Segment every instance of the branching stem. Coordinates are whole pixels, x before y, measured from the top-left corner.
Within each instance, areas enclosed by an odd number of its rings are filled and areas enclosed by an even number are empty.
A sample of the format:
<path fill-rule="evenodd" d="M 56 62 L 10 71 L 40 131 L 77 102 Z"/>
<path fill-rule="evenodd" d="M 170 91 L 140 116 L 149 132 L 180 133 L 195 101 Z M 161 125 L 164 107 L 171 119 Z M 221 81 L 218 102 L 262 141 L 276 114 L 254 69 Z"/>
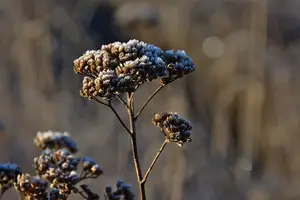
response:
<path fill-rule="evenodd" d="M 129 134 L 131 134 L 131 132 L 125 124 L 123 120 L 121 118 L 118 113 L 111 104 L 110 102 L 108 105 L 108 106 L 113 112 L 116 116 L 118 120 L 120 123 Z"/>
<path fill-rule="evenodd" d="M 165 87 L 165 85 L 160 85 L 148 98 L 147 100 L 140 109 L 137 113 L 134 118 L 136 119 L 134 120 L 137 120 L 139 116 L 145 108 L 155 96 L 159 91 Z"/>
<path fill-rule="evenodd" d="M 106 106 L 110 105 L 106 102 L 101 101 L 95 97 L 90 94 L 92 97 L 91 99 L 97 102 L 98 103 L 102 104 Z"/>
<path fill-rule="evenodd" d="M 128 106 L 126 102 L 125 102 L 123 98 L 118 95 L 116 95 L 116 97 L 127 109 L 128 107 Z"/>
<path fill-rule="evenodd" d="M 121 103 L 126 107 L 129 119 L 129 129 L 126 125 L 120 116 L 111 103 L 111 101 L 105 102 L 101 101 L 94 97 L 91 99 L 110 108 L 113 112 L 124 129 L 129 133 L 131 140 L 131 145 L 133 157 L 134 164 L 137 178 L 138 179 L 140 195 L 140 200 L 146 200 L 145 184 L 149 175 L 158 159 L 165 147 L 168 142 L 169 141 L 165 140 L 156 155 L 148 169 L 145 174 L 145 176 L 143 176 L 139 158 L 138 153 L 137 141 L 136 134 L 136 122 L 139 116 L 145 108 L 159 91 L 164 88 L 165 85 L 161 85 L 152 93 L 137 113 L 135 116 L 134 112 L 134 93 L 127 93 L 127 102 L 123 100 L 120 96 L 116 96 Z"/>
<path fill-rule="evenodd" d="M 155 164 L 161 154 L 168 142 L 166 139 L 161 146 L 155 157 L 152 162 L 145 174 L 141 182 L 142 183 L 146 183 L 147 179 Z"/>

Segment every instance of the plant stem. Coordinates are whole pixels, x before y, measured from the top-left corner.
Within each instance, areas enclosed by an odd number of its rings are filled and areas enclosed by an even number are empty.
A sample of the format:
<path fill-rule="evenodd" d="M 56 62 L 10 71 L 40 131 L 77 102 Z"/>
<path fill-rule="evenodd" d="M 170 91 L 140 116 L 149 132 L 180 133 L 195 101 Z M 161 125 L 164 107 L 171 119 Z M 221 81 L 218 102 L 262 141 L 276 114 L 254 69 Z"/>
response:
<path fill-rule="evenodd" d="M 92 98 L 92 100 L 96 101 L 96 102 L 106 106 L 110 108 L 116 116 L 121 125 L 123 126 L 126 131 L 130 134 L 130 131 L 121 118 L 117 112 L 113 107 L 110 101 L 108 102 L 103 102 L 98 99 L 95 96 L 94 98 L 91 94 Z M 127 105 L 126 102 L 122 101 L 125 105 Z M 119 100 L 121 101 L 121 97 Z"/>
<path fill-rule="evenodd" d="M 118 120 L 120 123 L 129 134 L 131 134 L 131 132 L 125 124 L 117 112 L 113 107 L 110 102 L 107 106 L 111 109 L 116 116 Z"/>
<path fill-rule="evenodd" d="M 152 162 L 145 174 L 141 182 L 144 183 L 146 183 L 147 179 L 155 164 L 161 154 L 165 147 L 168 142 L 166 139 L 161 146 L 155 157 Z"/>
<path fill-rule="evenodd" d="M 87 195 L 86 197 L 83 191 L 78 190 L 78 194 L 84 198 L 84 199 L 88 199 Z"/>
<path fill-rule="evenodd" d="M 134 118 L 136 121 L 138 118 L 138 117 L 145 108 L 154 97 L 160 90 L 164 88 L 165 85 L 160 85 L 149 97 L 147 100 L 140 109 L 137 113 Z"/>
<path fill-rule="evenodd" d="M 101 101 L 95 97 L 90 94 L 92 98 L 90 99 L 96 101 L 98 103 L 102 104 L 106 106 L 108 106 L 110 105 L 106 102 Z"/>
<path fill-rule="evenodd" d="M 140 200 L 146 200 L 145 184 L 141 182 L 143 178 L 143 177 L 140 164 L 139 161 L 137 145 L 136 136 L 136 131 L 134 113 L 134 104 L 133 93 L 131 94 L 127 94 L 127 96 L 128 108 L 127 108 L 130 124 L 130 129 L 131 135 L 130 133 L 133 157 L 136 173 L 139 185 L 140 196 Z"/>
<path fill-rule="evenodd" d="M 118 95 L 116 95 L 116 97 L 127 109 L 128 107 L 128 106 L 126 102 L 122 99 L 123 98 Z"/>

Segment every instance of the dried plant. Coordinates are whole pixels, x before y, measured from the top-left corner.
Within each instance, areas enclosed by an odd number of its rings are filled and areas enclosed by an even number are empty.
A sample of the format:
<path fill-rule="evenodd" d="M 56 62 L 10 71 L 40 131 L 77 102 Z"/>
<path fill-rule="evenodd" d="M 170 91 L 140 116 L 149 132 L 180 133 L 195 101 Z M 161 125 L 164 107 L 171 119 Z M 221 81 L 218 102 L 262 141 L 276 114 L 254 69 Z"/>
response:
<path fill-rule="evenodd" d="M 170 50 L 164 51 L 157 47 L 137 40 L 131 40 L 126 43 L 117 42 L 102 46 L 100 50 L 90 50 L 74 61 L 74 71 L 83 76 L 82 86 L 80 93 L 82 96 L 106 106 L 110 108 L 131 138 L 132 153 L 139 187 L 139 195 L 141 200 L 146 200 L 146 195 L 145 186 L 147 179 L 155 164 L 165 147 L 169 143 L 176 143 L 181 147 L 185 144 L 191 141 L 191 134 L 192 126 L 190 122 L 180 117 L 177 113 L 167 112 L 156 114 L 152 120 L 153 124 L 158 127 L 164 135 L 164 141 L 146 172 L 143 175 L 138 155 L 136 123 L 142 112 L 149 103 L 158 92 L 167 85 L 189 73 L 193 72 L 195 68 L 191 58 L 187 56 L 185 52 L 180 50 L 176 51 Z M 74 155 L 78 150 L 75 142 L 72 140 L 67 132 L 57 132 L 49 131 L 45 132 L 38 132 L 33 142 L 42 150 L 40 155 L 34 159 L 33 167 L 37 175 L 33 176 L 27 173 L 23 173 L 19 166 L 15 164 L 0 164 L 0 178 L 1 196 L 8 189 L 13 187 L 19 192 L 22 199 L 29 200 L 65 200 L 72 194 L 76 194 L 81 195 L 84 199 L 93 200 L 99 199 L 99 195 L 91 191 L 87 185 L 83 183 L 84 180 L 97 178 L 104 173 L 100 166 L 92 159 L 88 157 L 79 158 Z M 132 200 L 136 199 L 135 195 L 131 192 L 131 186 L 121 181 L 117 181 L 115 190 L 111 187 L 106 187 L 104 196 L 106 200 Z M 160 85 L 146 101 L 137 112 L 134 110 L 135 93 L 142 84 L 153 81 L 159 79 Z M 127 109 L 129 121 L 129 125 L 126 124 L 112 104 L 113 99 L 119 100 Z M 128 96 L 126 100 L 122 99 L 124 95 Z"/>
<path fill-rule="evenodd" d="M 81 195 L 84 199 L 95 200 L 99 199 L 99 195 L 94 193 L 89 190 L 88 186 L 83 183 L 84 180 L 98 178 L 103 172 L 100 166 L 95 161 L 88 157 L 79 158 L 74 155 L 77 151 L 76 143 L 71 139 L 68 133 L 55 132 L 51 131 L 45 132 L 38 132 L 34 140 L 34 142 L 42 151 L 40 155 L 34 159 L 33 167 L 37 176 L 31 176 L 30 174 L 22 172 L 21 168 L 17 165 L 12 163 L 0 164 L 0 177 L 1 197 L 8 188 L 14 187 L 20 194 L 21 199 L 28 200 L 66 200 L 72 193 Z M 81 168 L 79 166 L 81 162 Z"/>
<path fill-rule="evenodd" d="M 143 175 L 139 160 L 136 135 L 136 123 L 141 113 L 157 93 L 167 85 L 180 78 L 194 71 L 195 67 L 192 60 L 185 52 L 180 50 L 176 51 L 171 50 L 163 51 L 159 47 L 136 40 L 130 40 L 126 43 L 117 42 L 102 46 L 100 50 L 91 50 L 86 52 L 80 57 L 74 61 L 74 71 L 83 76 L 82 86 L 80 93 L 82 96 L 106 106 L 110 108 L 131 138 L 131 143 L 134 163 L 139 187 L 140 199 L 145 200 L 146 196 L 145 185 L 148 177 L 157 160 L 165 147 L 169 143 L 174 142 L 181 146 L 186 143 L 191 141 L 190 135 L 192 127 L 191 123 L 183 119 L 176 113 L 167 112 L 169 113 L 156 114 L 152 121 L 156 126 L 160 127 L 164 135 L 165 139 L 162 145 L 145 174 Z M 134 110 L 135 93 L 142 84 L 146 82 L 151 82 L 155 80 L 160 80 L 160 85 L 146 101 L 137 112 Z M 112 104 L 112 99 L 117 99 L 124 105 L 127 110 L 129 121 L 127 126 Z M 106 199 L 119 199 L 119 195 L 115 197 L 114 193 L 118 193 L 123 190 L 117 186 L 117 191 L 113 193 L 111 188 L 107 188 L 106 193 Z M 125 197 L 123 199 L 132 199 Z M 124 95 L 127 97 L 125 101 Z"/>

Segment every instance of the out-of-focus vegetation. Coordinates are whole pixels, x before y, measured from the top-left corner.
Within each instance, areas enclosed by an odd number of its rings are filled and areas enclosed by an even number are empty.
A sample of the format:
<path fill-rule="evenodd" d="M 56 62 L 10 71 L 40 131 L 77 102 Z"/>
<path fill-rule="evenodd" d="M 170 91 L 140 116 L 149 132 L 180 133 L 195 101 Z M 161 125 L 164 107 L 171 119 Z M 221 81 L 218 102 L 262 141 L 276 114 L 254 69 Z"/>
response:
<path fill-rule="evenodd" d="M 94 191 L 103 190 L 105 185 L 112 184 L 120 178 L 130 183 L 135 183 L 135 174 L 131 158 L 129 141 L 122 128 L 108 109 L 93 103 L 79 96 L 78 91 L 81 80 L 73 72 L 73 60 L 88 49 L 96 49 L 106 43 L 134 38 L 158 45 L 164 49 L 185 49 L 197 65 L 197 71 L 167 88 L 157 96 L 141 117 L 138 129 L 140 145 L 144 150 L 140 157 L 150 158 L 160 145 L 161 136 L 151 124 L 149 116 L 158 111 L 167 110 L 177 111 L 192 120 L 194 125 L 193 143 L 183 149 L 172 147 L 167 149 L 162 156 L 150 179 L 147 187 L 149 199 L 168 199 L 177 200 L 188 199 L 231 200 L 238 199 L 255 200 L 282 199 L 291 200 L 300 199 L 300 150 L 299 139 L 300 95 L 299 86 L 300 42 L 300 2 L 296 0 L 176 0 L 172 1 L 68 0 L 0 0 L 0 120 L 5 126 L 0 126 L 0 162 L 10 161 L 19 163 L 23 169 L 30 171 L 32 160 L 38 153 L 32 144 L 32 138 L 38 130 L 52 129 L 71 132 L 80 147 L 80 153 L 90 155 L 102 164 L 106 174 L 97 181 L 92 183 Z M 139 96 L 142 102 L 156 87 L 145 85 Z M 3 198 L 15 199 L 16 195 L 9 191 Z M 141 159 L 142 166 L 149 166 L 150 159 Z"/>

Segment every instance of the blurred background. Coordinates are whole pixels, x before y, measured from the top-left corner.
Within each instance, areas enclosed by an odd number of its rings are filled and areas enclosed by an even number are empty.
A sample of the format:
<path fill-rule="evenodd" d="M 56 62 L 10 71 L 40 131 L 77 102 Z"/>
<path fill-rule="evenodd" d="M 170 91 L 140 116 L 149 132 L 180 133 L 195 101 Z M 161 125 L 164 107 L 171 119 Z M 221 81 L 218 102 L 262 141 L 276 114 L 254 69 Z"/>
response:
<path fill-rule="evenodd" d="M 163 141 L 163 137 L 151 123 L 151 118 L 156 112 L 169 111 L 176 111 L 194 123 L 193 142 L 181 148 L 176 145 L 169 145 L 160 159 L 147 183 L 148 198 L 156 200 L 300 200 L 300 78 L 300 55 L 300 0 L 146 0 L 142 1 L 108 0 L 0 0 L 0 162 L 10 161 L 19 163 L 25 172 L 31 172 L 32 159 L 40 153 L 32 141 L 37 131 L 57 130 L 70 132 L 78 144 L 80 151 L 79 155 L 87 155 L 95 158 L 103 167 L 106 174 L 90 183 L 95 190 L 101 193 L 106 185 L 113 185 L 119 178 L 132 184 L 137 194 L 137 189 L 135 173 L 131 158 L 128 136 L 109 109 L 79 96 L 81 77 L 73 73 L 73 60 L 89 49 L 98 49 L 104 44 L 116 41 L 126 41 L 133 38 L 157 45 L 164 49 L 184 49 L 193 59 L 197 66 L 197 71 L 166 87 L 152 102 L 142 115 L 138 125 L 141 162 L 144 172 Z M 156 89 L 157 83 L 144 85 L 137 96 L 139 106 Z M 118 102 L 114 102 L 121 116 L 126 118 L 125 110 Z M 5 193 L 3 199 L 17 199 L 16 194 L 12 191 Z"/>

